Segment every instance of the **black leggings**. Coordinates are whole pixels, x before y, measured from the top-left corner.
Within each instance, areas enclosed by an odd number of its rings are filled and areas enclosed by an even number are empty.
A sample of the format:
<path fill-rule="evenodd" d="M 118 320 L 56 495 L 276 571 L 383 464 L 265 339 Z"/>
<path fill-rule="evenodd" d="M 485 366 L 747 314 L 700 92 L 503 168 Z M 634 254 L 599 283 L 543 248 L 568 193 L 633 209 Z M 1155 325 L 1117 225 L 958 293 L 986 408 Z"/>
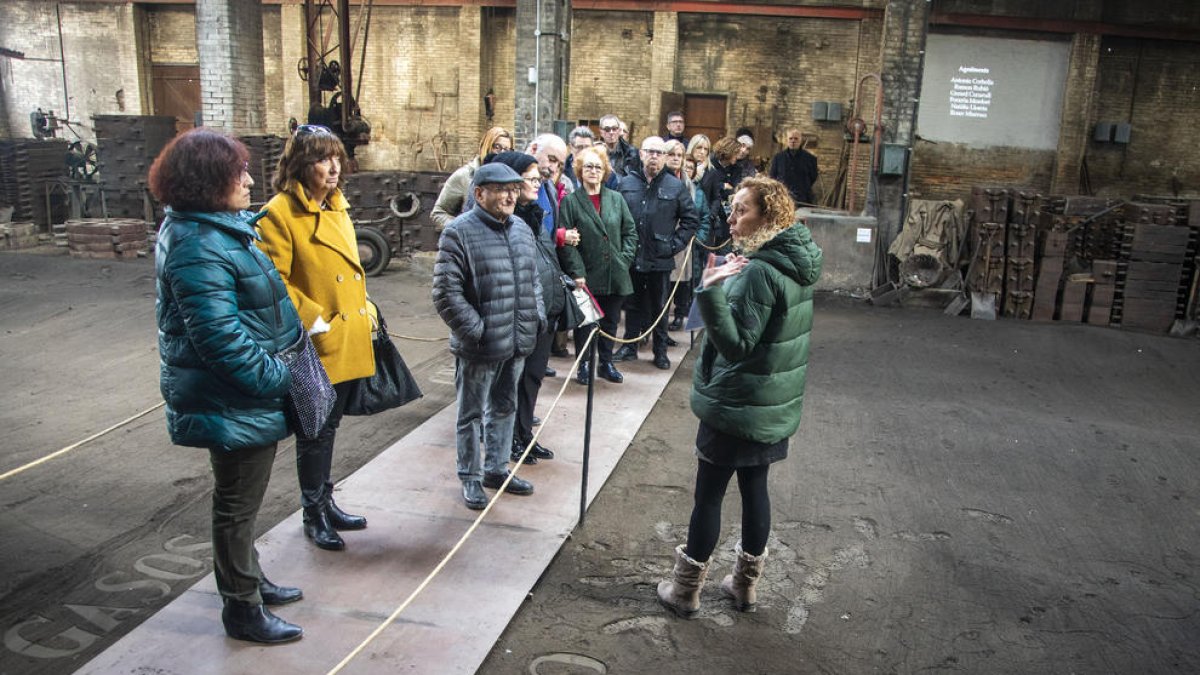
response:
<path fill-rule="evenodd" d="M 694 506 L 690 521 L 686 549 L 688 556 L 699 562 L 707 562 L 717 544 L 720 534 L 722 502 L 731 477 L 736 473 L 742 502 L 742 547 L 744 552 L 750 555 L 761 555 L 765 549 L 771 526 L 770 501 L 767 486 L 769 465 L 736 468 L 718 466 L 703 460 L 698 460 Z"/>

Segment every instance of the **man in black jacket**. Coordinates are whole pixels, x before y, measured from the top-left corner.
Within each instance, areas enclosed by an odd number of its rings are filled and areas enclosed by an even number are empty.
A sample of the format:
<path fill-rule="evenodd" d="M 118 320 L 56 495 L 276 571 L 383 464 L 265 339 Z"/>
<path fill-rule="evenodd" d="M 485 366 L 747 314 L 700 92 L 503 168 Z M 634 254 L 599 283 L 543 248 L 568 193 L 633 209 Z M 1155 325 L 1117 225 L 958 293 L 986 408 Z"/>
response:
<path fill-rule="evenodd" d="M 797 205 L 814 203 L 812 187 L 818 176 L 818 163 L 815 156 L 803 149 L 801 132 L 797 129 L 788 129 L 786 136 L 787 148 L 774 156 L 770 164 L 769 173 L 770 177 L 780 181 L 787 187 Z"/>
<path fill-rule="evenodd" d="M 474 207 L 451 221 L 440 235 L 434 269 L 432 296 L 436 311 L 451 330 L 450 349 L 456 358 L 457 422 L 457 467 L 466 506 L 476 510 L 484 509 L 488 501 L 482 487 L 497 489 L 509 475 L 507 466 L 512 444 L 518 382 L 526 356 L 533 352 L 539 335 L 546 327 L 546 310 L 536 260 L 538 254 L 532 229 L 513 216 L 523 178 L 506 164 L 492 163 L 480 167 L 473 176 Z M 505 490 L 511 494 L 526 495 L 533 493 L 533 485 L 515 476 Z M 480 462 L 480 442 L 484 444 L 484 460 Z"/>
<path fill-rule="evenodd" d="M 621 122 L 616 115 L 608 114 L 599 120 L 601 136 L 607 150 L 610 167 L 614 175 L 619 178 L 631 173 L 639 173 L 642 169 L 638 150 L 621 137 Z"/>
<path fill-rule="evenodd" d="M 674 256 L 688 246 L 698 226 L 698 217 L 690 191 L 681 180 L 664 170 L 664 141 L 653 135 L 643 140 L 640 158 L 644 170 L 624 176 L 617 185 L 631 210 L 638 233 L 638 246 L 631 272 L 634 292 L 627 301 L 625 339 L 634 338 L 658 319 L 653 328 L 654 365 L 661 369 L 670 369 L 670 363 L 667 353 L 667 326 L 661 315 L 669 293 L 669 277 L 674 265 Z M 634 344 L 626 344 L 613 356 L 617 360 L 635 360 L 638 355 Z"/>

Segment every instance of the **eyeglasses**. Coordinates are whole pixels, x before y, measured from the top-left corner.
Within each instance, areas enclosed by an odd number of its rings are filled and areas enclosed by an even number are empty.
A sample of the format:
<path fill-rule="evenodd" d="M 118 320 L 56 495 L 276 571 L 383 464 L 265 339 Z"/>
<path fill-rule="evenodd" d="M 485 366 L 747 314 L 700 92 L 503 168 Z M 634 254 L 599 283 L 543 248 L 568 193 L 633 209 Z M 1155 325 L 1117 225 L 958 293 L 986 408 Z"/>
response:
<path fill-rule="evenodd" d="M 602 126 L 600 128 L 602 132 L 610 132 L 617 131 L 621 128 L 618 126 Z"/>
<path fill-rule="evenodd" d="M 333 133 L 328 127 L 320 125 L 313 125 L 306 124 L 297 126 L 295 133 L 296 136 L 309 134 L 316 135 L 332 135 Z"/>
<path fill-rule="evenodd" d="M 500 194 L 519 195 L 521 188 L 516 185 L 504 185 L 490 184 L 483 186 L 485 189 Z"/>
<path fill-rule="evenodd" d="M 648 155 L 653 156 L 660 156 L 664 154 L 663 150 L 653 149 L 645 149 L 641 151 Z"/>
<path fill-rule="evenodd" d="M 604 167 L 600 164 L 590 163 L 586 163 L 581 166 L 582 170 L 598 171 L 602 171 Z"/>
<path fill-rule="evenodd" d="M 542 177 L 526 177 L 522 179 L 530 185 L 535 187 L 540 186 L 543 181 Z"/>
<path fill-rule="evenodd" d="M 510 146 L 504 143 L 496 141 L 491 146 L 492 150 L 498 153 L 508 151 L 510 148 Z"/>

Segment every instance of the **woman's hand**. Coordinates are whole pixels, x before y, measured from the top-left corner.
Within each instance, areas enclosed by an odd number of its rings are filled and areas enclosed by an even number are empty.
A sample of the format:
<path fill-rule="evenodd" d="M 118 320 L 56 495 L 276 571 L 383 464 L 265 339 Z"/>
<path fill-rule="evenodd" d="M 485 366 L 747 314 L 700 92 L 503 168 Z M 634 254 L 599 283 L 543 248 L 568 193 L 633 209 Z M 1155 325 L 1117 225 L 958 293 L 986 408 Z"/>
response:
<path fill-rule="evenodd" d="M 726 279 L 739 273 L 748 263 L 748 258 L 735 254 L 729 254 L 722 265 L 716 265 L 716 255 L 710 253 L 701 277 L 703 287 L 707 288 L 715 284 L 720 284 Z"/>
<path fill-rule="evenodd" d="M 586 287 L 586 279 L 583 277 L 578 277 L 574 279 L 577 286 L 581 288 Z"/>
<path fill-rule="evenodd" d="M 567 245 L 578 246 L 580 241 L 580 235 L 578 229 L 566 229 L 564 236 L 564 241 Z"/>
<path fill-rule="evenodd" d="M 318 316 L 311 327 L 309 328 L 308 333 L 310 336 L 331 331 L 331 325 L 323 319 L 323 317 Z"/>

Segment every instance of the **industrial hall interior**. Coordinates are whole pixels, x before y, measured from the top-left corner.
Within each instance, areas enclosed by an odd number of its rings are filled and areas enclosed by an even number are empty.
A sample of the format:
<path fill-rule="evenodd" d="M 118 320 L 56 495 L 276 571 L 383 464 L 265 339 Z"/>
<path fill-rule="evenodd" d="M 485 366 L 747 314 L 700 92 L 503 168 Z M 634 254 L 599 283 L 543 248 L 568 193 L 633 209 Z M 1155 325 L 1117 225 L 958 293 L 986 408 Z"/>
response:
<path fill-rule="evenodd" d="M 0 0 L 0 431 L 0 673 L 617 673 L 1200 672 L 1200 390 L 1200 1 L 1170 0 Z M 211 299 L 214 270 L 232 270 L 226 292 L 237 304 L 219 339 L 195 332 L 217 325 L 184 298 L 189 283 Z M 296 363 L 308 358 L 325 400 L 310 431 Z M 208 233 L 222 233 L 207 273 L 178 261 Z M 409 394 L 375 406 L 369 385 L 391 376 Z M 505 307 L 506 357 L 493 357 L 493 301 Z M 218 178 L 207 154 L 224 152 L 232 175 Z M 501 263 L 479 232 L 503 232 Z"/>

